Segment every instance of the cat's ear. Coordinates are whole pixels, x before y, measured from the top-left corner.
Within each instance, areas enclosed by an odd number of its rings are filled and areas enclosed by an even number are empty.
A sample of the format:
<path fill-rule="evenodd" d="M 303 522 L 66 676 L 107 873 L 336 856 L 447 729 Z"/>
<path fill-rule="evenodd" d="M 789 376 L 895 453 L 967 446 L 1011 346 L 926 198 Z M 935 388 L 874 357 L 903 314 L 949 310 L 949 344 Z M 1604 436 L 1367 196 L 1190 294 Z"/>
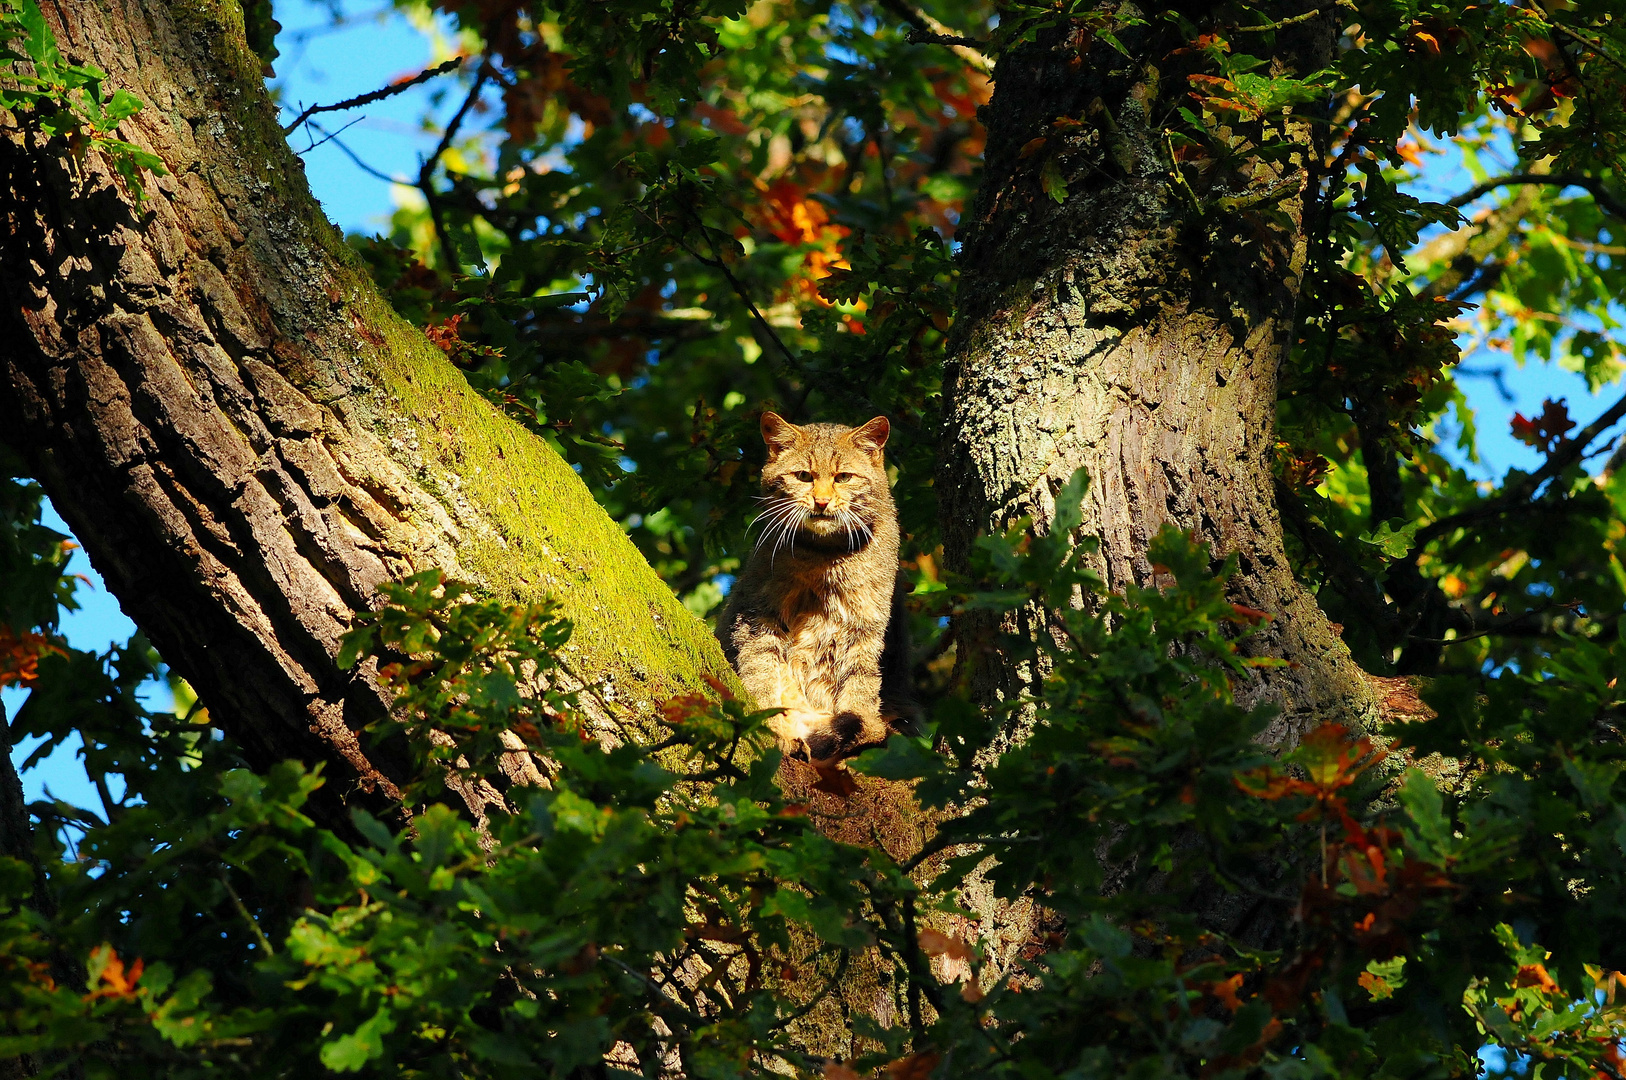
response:
<path fill-rule="evenodd" d="M 772 411 L 766 411 L 761 415 L 760 426 L 761 435 L 772 457 L 794 446 L 797 440 L 798 429 Z"/>
<path fill-rule="evenodd" d="M 851 432 L 849 437 L 855 448 L 879 453 L 885 445 L 890 433 L 890 424 L 886 416 L 877 416 Z"/>

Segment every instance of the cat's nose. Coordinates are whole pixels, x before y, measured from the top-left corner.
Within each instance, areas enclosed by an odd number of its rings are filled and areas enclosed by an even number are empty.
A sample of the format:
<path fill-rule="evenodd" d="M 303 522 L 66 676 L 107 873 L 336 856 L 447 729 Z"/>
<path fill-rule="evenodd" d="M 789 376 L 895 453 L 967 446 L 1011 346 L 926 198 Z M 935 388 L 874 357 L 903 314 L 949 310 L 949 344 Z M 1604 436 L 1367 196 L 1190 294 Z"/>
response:
<path fill-rule="evenodd" d="M 816 511 L 821 512 L 825 511 L 829 503 L 830 499 L 821 499 L 814 497 L 813 502 Z"/>

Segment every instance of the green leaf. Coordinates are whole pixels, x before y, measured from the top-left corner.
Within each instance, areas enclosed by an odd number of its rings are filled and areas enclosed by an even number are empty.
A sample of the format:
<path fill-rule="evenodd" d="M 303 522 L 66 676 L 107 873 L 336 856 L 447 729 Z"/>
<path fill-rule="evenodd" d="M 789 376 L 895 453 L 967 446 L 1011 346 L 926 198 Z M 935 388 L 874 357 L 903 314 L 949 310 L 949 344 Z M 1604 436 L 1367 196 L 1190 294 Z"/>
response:
<path fill-rule="evenodd" d="M 381 1008 L 353 1032 L 325 1043 L 321 1047 L 319 1055 L 323 1065 L 336 1072 L 360 1071 L 369 1062 L 382 1056 L 384 1049 L 384 1037 L 394 1029 L 394 1019 L 388 1008 Z"/>
<path fill-rule="evenodd" d="M 1067 184 L 1060 171 L 1059 162 L 1054 154 L 1046 158 L 1040 174 L 1041 185 L 1046 194 L 1050 196 L 1055 203 L 1060 204 L 1066 200 L 1068 192 Z"/>

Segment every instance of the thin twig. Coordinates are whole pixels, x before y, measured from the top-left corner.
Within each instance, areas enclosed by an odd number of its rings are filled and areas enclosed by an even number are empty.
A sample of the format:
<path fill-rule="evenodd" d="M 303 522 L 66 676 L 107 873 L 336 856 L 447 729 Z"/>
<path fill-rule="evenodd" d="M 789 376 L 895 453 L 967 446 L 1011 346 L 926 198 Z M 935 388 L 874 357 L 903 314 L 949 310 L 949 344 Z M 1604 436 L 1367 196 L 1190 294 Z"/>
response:
<path fill-rule="evenodd" d="M 1339 7 L 1354 8 L 1354 4 L 1348 0 L 1337 0 L 1337 2 L 1322 5 L 1298 15 L 1283 19 L 1278 22 L 1235 28 L 1232 33 L 1259 33 L 1270 32 L 1306 22 Z"/>
<path fill-rule="evenodd" d="M 737 296 L 744 304 L 762 332 L 770 339 L 789 363 L 794 367 L 801 367 L 800 361 L 788 348 L 754 302 L 743 284 L 736 277 L 718 252 L 715 244 L 710 245 L 714 255 L 708 258 L 691 247 L 681 235 L 674 234 L 661 223 L 639 208 L 639 212 L 654 224 L 683 250 L 702 264 L 721 272 Z M 707 232 L 704 223 L 697 221 L 703 236 Z"/>
<path fill-rule="evenodd" d="M 1626 219 L 1626 204 L 1613 194 L 1597 179 L 1577 174 L 1559 174 L 1519 173 L 1490 179 L 1449 200 L 1447 206 L 1461 207 L 1502 186 L 1521 185 L 1551 185 L 1561 187 L 1579 187 L 1591 194 L 1598 206 L 1615 217 Z"/>
<path fill-rule="evenodd" d="M 335 132 L 328 136 L 341 151 L 361 170 L 371 176 L 387 183 L 408 187 L 415 187 L 411 182 L 390 176 L 373 167 L 360 158 L 354 151 L 336 137 L 339 133 Z M 327 134 L 324 128 L 313 121 L 309 121 L 309 126 L 315 129 L 318 133 Z"/>
<path fill-rule="evenodd" d="M 1544 11 L 1550 24 L 1553 28 L 1581 44 L 1590 48 L 1600 56 L 1616 66 L 1626 70 L 1626 62 L 1616 56 L 1599 40 L 1589 38 L 1575 30 L 1552 19 L 1551 15 Z"/>
<path fill-rule="evenodd" d="M 366 118 L 363 116 L 351 121 L 333 133 L 325 133 L 325 137 L 319 141 L 313 142 L 305 148 L 296 152 L 302 156 L 334 139 L 350 127 L 359 123 Z"/>
<path fill-rule="evenodd" d="M 438 76 L 456 69 L 463 63 L 464 57 L 457 57 L 422 71 L 413 77 L 335 104 L 312 106 L 306 109 L 293 121 L 284 127 L 284 133 L 291 133 L 310 117 L 320 113 L 346 110 L 386 99 Z"/>
<path fill-rule="evenodd" d="M 440 198 L 433 185 L 433 173 L 441 158 L 451 146 L 464 120 L 479 98 L 494 69 L 489 56 L 484 59 L 477 71 L 469 92 L 462 104 L 447 124 L 440 141 L 431 155 L 421 166 L 417 186 L 424 195 L 449 272 L 455 274 L 461 269 L 461 262 L 447 230 L 440 209 Z"/>
<path fill-rule="evenodd" d="M 248 926 L 257 942 L 268 957 L 275 956 L 275 951 L 269 940 L 260 927 L 229 880 L 228 871 L 222 867 L 217 870 L 218 879 L 224 887 L 237 912 Z"/>

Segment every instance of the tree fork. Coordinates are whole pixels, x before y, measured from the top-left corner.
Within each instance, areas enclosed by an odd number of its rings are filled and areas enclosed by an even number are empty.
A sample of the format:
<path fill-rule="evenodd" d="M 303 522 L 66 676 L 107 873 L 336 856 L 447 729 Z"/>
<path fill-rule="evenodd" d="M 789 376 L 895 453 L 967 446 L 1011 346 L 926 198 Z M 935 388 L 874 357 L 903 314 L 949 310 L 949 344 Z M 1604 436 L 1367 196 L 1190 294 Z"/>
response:
<path fill-rule="evenodd" d="M 439 350 L 391 310 L 314 200 L 280 127 L 231 0 L 84 0 L 46 8 L 65 57 L 98 65 L 147 104 L 119 133 L 164 160 L 169 175 L 146 179 L 147 199 L 138 204 L 96 154 L 76 163 L 67 146 L 14 127 L 0 141 L 0 285 L 6 345 L 0 351 L 0 429 L 17 445 L 116 596 L 259 767 L 287 758 L 331 763 L 322 811 L 330 820 L 353 794 L 379 808 L 395 800 L 409 768 L 403 749 L 372 743 L 360 729 L 387 708 L 371 678 L 339 669 L 334 658 L 353 611 L 371 606 L 379 583 L 433 567 L 511 602 L 557 598 L 578 629 L 568 651 L 572 668 L 635 718 L 669 695 L 705 689 L 706 675 L 737 686 L 707 628 L 682 607 L 557 453 L 475 393 Z"/>

